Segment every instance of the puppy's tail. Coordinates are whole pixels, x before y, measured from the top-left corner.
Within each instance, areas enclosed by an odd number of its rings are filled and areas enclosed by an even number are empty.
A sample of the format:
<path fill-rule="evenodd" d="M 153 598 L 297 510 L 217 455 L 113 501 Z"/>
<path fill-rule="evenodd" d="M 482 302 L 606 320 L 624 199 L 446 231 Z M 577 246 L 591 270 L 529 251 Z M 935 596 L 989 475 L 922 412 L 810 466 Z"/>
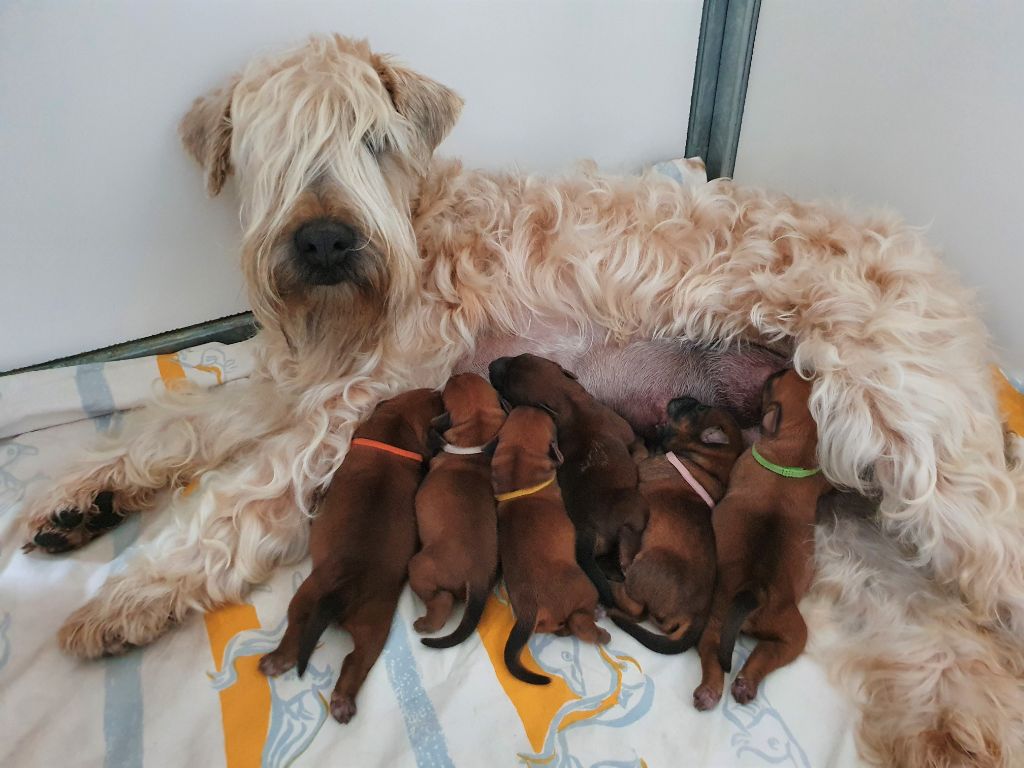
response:
<path fill-rule="evenodd" d="M 738 593 L 732 603 L 723 626 L 718 653 L 718 659 L 722 669 L 727 672 L 731 671 L 733 652 L 741 627 L 749 614 L 758 607 L 758 601 L 756 595 L 751 590 L 745 590 Z"/>
<path fill-rule="evenodd" d="M 550 683 L 550 678 L 545 676 L 534 673 L 524 667 L 521 661 L 521 653 L 533 631 L 535 623 L 535 617 L 531 615 L 530 617 L 518 617 L 516 623 L 509 635 L 504 651 L 504 659 L 506 666 L 511 674 L 520 681 L 534 685 L 546 685 Z"/>
<path fill-rule="evenodd" d="M 314 607 L 302 628 L 298 643 L 297 664 L 297 673 L 299 677 L 303 676 L 311 656 L 321 636 L 330 623 L 341 618 L 344 604 L 340 590 L 336 589 L 321 596 Z"/>
<path fill-rule="evenodd" d="M 625 616 L 616 609 L 608 610 L 608 615 L 614 624 L 632 637 L 643 646 L 659 654 L 672 655 L 682 653 L 696 645 L 705 626 L 705 619 L 701 617 L 695 617 L 684 633 L 678 638 L 651 632 Z"/>
<path fill-rule="evenodd" d="M 599 567 L 594 553 L 596 540 L 596 535 L 594 531 L 581 528 L 576 532 L 576 547 L 575 552 L 577 561 L 581 568 L 596 588 L 600 602 L 607 606 L 614 606 L 615 602 L 611 587 L 606 577 Z"/>
<path fill-rule="evenodd" d="M 430 648 L 441 649 L 453 647 L 467 639 L 477 627 L 482 616 L 489 592 L 489 586 L 471 586 L 467 581 L 467 604 L 461 622 L 451 634 L 435 638 L 425 638 L 421 640 L 422 644 Z"/>

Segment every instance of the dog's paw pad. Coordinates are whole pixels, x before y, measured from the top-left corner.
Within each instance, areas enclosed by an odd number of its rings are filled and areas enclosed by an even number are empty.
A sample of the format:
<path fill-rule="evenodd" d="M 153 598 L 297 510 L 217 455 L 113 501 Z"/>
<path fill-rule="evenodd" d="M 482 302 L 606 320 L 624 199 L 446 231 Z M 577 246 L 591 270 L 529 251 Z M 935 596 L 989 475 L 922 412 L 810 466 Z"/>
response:
<path fill-rule="evenodd" d="M 356 713 L 356 706 L 354 701 L 351 697 L 334 694 L 330 703 L 330 710 L 333 718 L 342 724 L 346 724 L 353 718 Z"/>
<path fill-rule="evenodd" d="M 707 686 L 701 686 L 693 693 L 693 700 L 695 708 L 700 711 L 708 711 L 714 708 L 720 700 L 721 693 Z"/>
<path fill-rule="evenodd" d="M 31 551 L 37 547 L 50 554 L 57 554 L 69 551 L 73 549 L 77 546 L 69 536 L 62 532 L 48 529 L 42 529 L 35 534 L 31 542 L 26 544 L 23 549 L 26 551 Z"/>
<path fill-rule="evenodd" d="M 56 527 L 65 530 L 70 530 L 78 527 L 83 523 L 84 515 L 80 510 L 70 508 L 60 510 L 53 514 L 51 521 Z"/>
<path fill-rule="evenodd" d="M 757 686 L 747 679 L 743 677 L 737 677 L 733 683 L 731 690 L 733 697 L 737 703 L 746 705 L 755 698 L 757 693 Z"/>
<path fill-rule="evenodd" d="M 114 509 L 114 496 L 112 492 L 105 491 L 98 494 L 94 502 L 93 508 L 85 518 L 85 527 L 88 532 L 95 533 L 104 532 L 120 524 L 124 519 L 125 515 Z"/>

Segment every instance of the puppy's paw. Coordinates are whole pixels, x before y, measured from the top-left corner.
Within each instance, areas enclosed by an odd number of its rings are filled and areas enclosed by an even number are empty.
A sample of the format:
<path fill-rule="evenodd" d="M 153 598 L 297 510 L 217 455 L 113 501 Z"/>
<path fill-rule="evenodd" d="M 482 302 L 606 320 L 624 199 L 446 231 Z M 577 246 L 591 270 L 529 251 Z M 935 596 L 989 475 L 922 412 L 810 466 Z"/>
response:
<path fill-rule="evenodd" d="M 600 645 L 604 645 L 608 644 L 611 640 L 610 634 L 607 630 L 602 627 L 598 627 L 597 630 L 596 643 Z"/>
<path fill-rule="evenodd" d="M 734 700 L 741 705 L 747 704 L 755 698 L 757 693 L 757 685 L 744 677 L 738 676 L 734 681 L 732 685 L 731 690 Z"/>
<path fill-rule="evenodd" d="M 281 650 L 276 650 L 261 657 L 258 666 L 261 673 L 269 677 L 275 677 L 288 671 L 296 666 L 296 660 L 288 657 Z"/>
<path fill-rule="evenodd" d="M 695 690 L 693 696 L 694 707 L 699 711 L 708 711 L 712 709 L 717 705 L 721 698 L 721 692 L 707 685 L 702 685 Z"/>
<path fill-rule="evenodd" d="M 126 517 L 112 491 L 102 491 L 81 507 L 69 502 L 30 515 L 28 520 L 29 540 L 22 548 L 27 552 L 38 548 L 50 554 L 55 554 L 77 549 L 120 524 Z"/>
<path fill-rule="evenodd" d="M 429 620 L 428 616 L 424 616 L 417 619 L 413 622 L 413 627 L 416 632 L 420 634 L 430 634 L 439 630 L 444 624 L 444 622 L 433 622 Z"/>
<path fill-rule="evenodd" d="M 353 718 L 356 713 L 356 707 L 354 699 L 351 696 L 341 695 L 336 692 L 332 694 L 330 705 L 331 716 L 341 724 L 347 724 Z"/>

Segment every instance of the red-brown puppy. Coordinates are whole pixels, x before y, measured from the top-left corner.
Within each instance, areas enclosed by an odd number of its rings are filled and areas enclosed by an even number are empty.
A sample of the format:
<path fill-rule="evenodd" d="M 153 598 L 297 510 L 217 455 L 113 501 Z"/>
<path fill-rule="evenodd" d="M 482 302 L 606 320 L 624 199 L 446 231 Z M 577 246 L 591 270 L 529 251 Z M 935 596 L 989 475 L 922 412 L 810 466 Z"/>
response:
<path fill-rule="evenodd" d="M 495 497 L 498 503 L 498 537 L 501 567 L 516 621 L 505 647 L 504 658 L 509 671 L 520 680 L 534 684 L 547 684 L 551 679 L 524 669 L 520 659 L 521 652 L 533 631 L 572 634 L 587 642 L 607 643 L 609 634 L 596 625 L 597 591 L 575 560 L 575 530 L 567 515 L 556 480 L 556 472 L 561 461 L 554 422 L 548 414 L 536 408 L 520 406 L 512 410 L 501 430 L 492 462 L 492 474 Z"/>
<path fill-rule="evenodd" d="M 702 683 L 694 692 L 695 706 L 702 711 L 713 707 L 722 696 L 724 672 L 730 669 L 737 634 L 742 630 L 759 640 L 732 685 L 732 695 L 742 705 L 753 699 L 764 676 L 794 660 L 806 646 L 807 628 L 797 606 L 813 577 L 814 529 L 817 501 L 831 487 L 816 468 L 817 428 L 807 408 L 811 385 L 791 370 L 778 373 L 765 382 L 761 438 L 737 460 L 730 477 L 728 492 L 712 513 L 717 557 L 717 580 L 710 618 L 699 644 L 703 673 Z"/>
<path fill-rule="evenodd" d="M 341 723 L 347 723 L 356 713 L 355 697 L 383 648 L 417 543 L 414 498 L 424 473 L 430 421 L 442 413 L 443 407 L 439 393 L 419 388 L 381 403 L 365 423 L 356 430 L 349 453 L 333 478 L 312 525 L 309 545 L 314 567 L 289 604 L 287 629 L 278 648 L 260 659 L 259 668 L 265 675 L 277 675 L 297 665 L 301 677 L 321 633 L 334 620 L 351 634 L 354 648 L 345 658 L 330 703 L 331 714 Z"/>
<path fill-rule="evenodd" d="M 619 566 L 625 571 L 637 552 L 648 515 L 647 503 L 638 490 L 639 476 L 634 456 L 647 455 L 644 446 L 624 419 L 589 395 L 572 375 L 553 362 L 528 353 L 512 358 L 500 358 L 489 365 L 491 382 L 512 405 L 532 405 L 544 408 L 553 414 L 558 429 L 558 446 L 566 459 L 558 471 L 558 479 L 569 515 L 578 532 L 577 559 L 599 589 L 602 601 L 611 604 L 613 600 L 608 583 L 595 560 L 595 554 L 617 551 Z"/>
<path fill-rule="evenodd" d="M 435 423 L 442 449 L 431 459 L 429 471 L 416 496 L 416 513 L 421 549 L 408 566 L 410 586 L 426 605 L 426 614 L 414 622 L 417 632 L 436 632 L 448 620 L 455 598 L 465 598 L 468 604 L 459 627 L 449 636 L 422 640 L 425 645 L 436 648 L 451 647 L 465 640 L 477 626 L 497 571 L 497 533 L 496 508 L 491 479 L 491 456 L 498 431 L 506 419 L 497 392 L 483 378 L 471 373 L 452 376 L 443 390 L 444 413 Z"/>
<path fill-rule="evenodd" d="M 711 520 L 712 507 L 725 493 L 731 468 L 744 448 L 742 432 L 733 416 L 726 410 L 703 405 L 688 397 L 672 400 L 668 407 L 668 421 L 659 431 L 664 455 L 653 456 L 640 462 L 640 490 L 649 503 L 650 514 L 638 554 L 625 572 L 625 582 L 612 584 L 617 606 L 634 620 L 649 615 L 666 635 L 656 635 L 610 612 L 613 621 L 642 644 L 658 653 L 681 653 L 697 643 L 710 610 L 715 578 L 715 544 Z"/>

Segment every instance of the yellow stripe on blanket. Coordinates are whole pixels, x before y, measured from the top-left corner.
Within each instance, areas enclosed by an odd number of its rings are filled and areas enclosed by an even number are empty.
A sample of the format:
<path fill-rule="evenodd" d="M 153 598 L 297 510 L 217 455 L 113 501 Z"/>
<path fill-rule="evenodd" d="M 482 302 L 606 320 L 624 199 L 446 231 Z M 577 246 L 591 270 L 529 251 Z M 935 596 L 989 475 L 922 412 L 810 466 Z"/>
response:
<path fill-rule="evenodd" d="M 176 353 L 162 354 L 156 356 L 158 371 L 161 378 L 168 390 L 174 389 L 182 384 L 186 379 L 186 373 L 178 358 L 177 352 Z"/>
<path fill-rule="evenodd" d="M 235 662 L 238 682 L 220 692 L 220 696 L 227 768 L 259 768 L 270 719 L 271 695 L 269 682 L 258 670 L 258 656 L 241 656 Z M 224 657 L 225 648 L 230 640 L 241 631 L 261 628 L 255 609 L 251 604 L 225 606 L 204 616 L 210 646 L 215 666 L 219 667 Z"/>
<path fill-rule="evenodd" d="M 996 370 L 996 383 L 999 405 L 1005 421 L 1010 430 L 1024 437 L 1024 394 L 1018 391 L 1014 387 L 1002 373 Z"/>
<path fill-rule="evenodd" d="M 580 699 L 559 676 L 551 676 L 551 683 L 543 686 L 530 685 L 517 679 L 510 674 L 504 663 L 504 648 L 509 634 L 515 622 L 510 606 L 501 602 L 492 594 L 487 602 L 484 613 L 478 626 L 478 631 L 499 682 L 518 713 L 529 741 L 534 750 L 539 752 L 543 747 L 548 728 L 558 710 L 566 703 Z M 544 673 L 536 664 L 527 646 L 522 653 L 524 666 L 534 672 Z"/>

